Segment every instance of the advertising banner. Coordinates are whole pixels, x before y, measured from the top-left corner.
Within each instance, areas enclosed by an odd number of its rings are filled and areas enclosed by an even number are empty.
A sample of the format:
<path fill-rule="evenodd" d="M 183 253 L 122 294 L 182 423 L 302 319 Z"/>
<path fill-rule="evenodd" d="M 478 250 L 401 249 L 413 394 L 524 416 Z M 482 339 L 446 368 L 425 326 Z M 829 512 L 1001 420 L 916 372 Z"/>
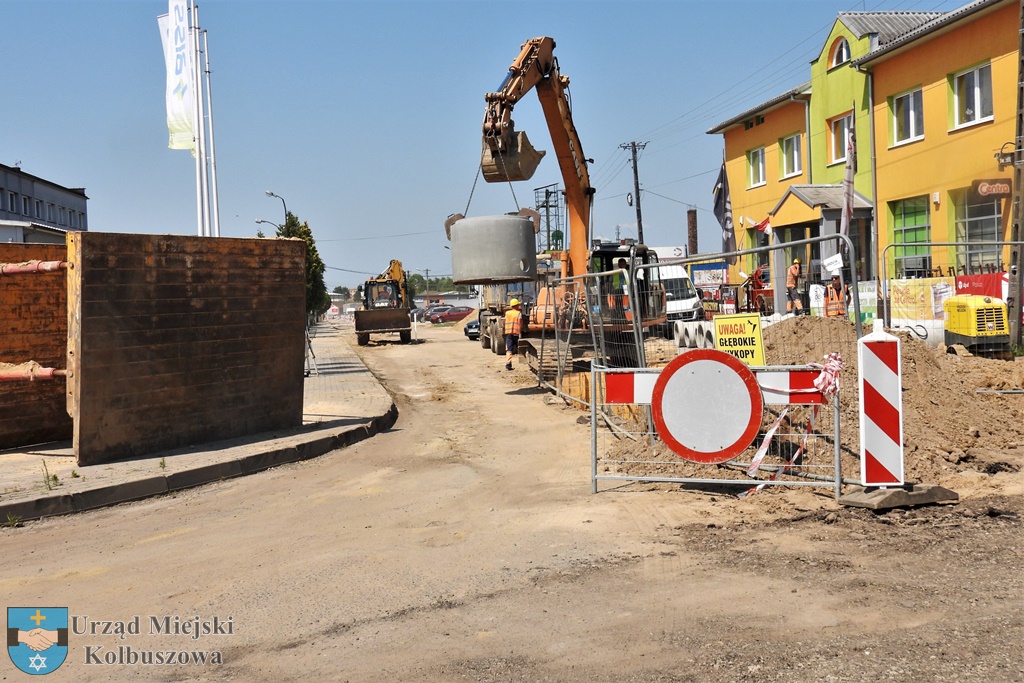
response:
<path fill-rule="evenodd" d="M 1009 284 L 1008 273 L 1001 272 L 970 275 L 959 275 L 955 277 L 955 294 L 968 294 L 995 297 L 1004 301 L 1007 299 Z"/>
<path fill-rule="evenodd" d="M 954 279 L 949 277 L 940 278 L 896 279 L 890 281 L 890 305 L 892 318 L 915 320 L 919 321 L 932 320 L 943 321 L 945 317 L 943 305 L 946 299 L 954 294 Z"/>
<path fill-rule="evenodd" d="M 906 330 L 915 337 L 933 345 L 944 343 L 944 324 L 945 318 L 944 303 L 955 291 L 954 277 L 941 277 L 939 278 L 901 279 L 890 280 L 890 311 L 892 328 Z"/>
<path fill-rule="evenodd" d="M 858 299 L 860 311 L 861 323 L 864 325 L 871 325 L 873 321 L 878 315 L 878 287 L 877 282 L 873 281 L 858 283 Z M 848 311 L 848 316 L 852 321 L 856 311 L 851 304 Z"/>
<path fill-rule="evenodd" d="M 690 265 L 690 276 L 692 281 L 695 286 L 703 288 L 716 288 L 726 283 L 727 277 L 727 268 L 724 262 L 719 262 L 715 263 L 697 263 Z"/>
<path fill-rule="evenodd" d="M 190 46 L 186 0 L 169 0 L 169 14 L 158 16 L 158 21 L 164 53 L 166 70 L 166 90 L 165 95 L 170 149 L 185 149 L 195 151 L 194 119 L 195 113 L 195 99 L 192 52 Z"/>

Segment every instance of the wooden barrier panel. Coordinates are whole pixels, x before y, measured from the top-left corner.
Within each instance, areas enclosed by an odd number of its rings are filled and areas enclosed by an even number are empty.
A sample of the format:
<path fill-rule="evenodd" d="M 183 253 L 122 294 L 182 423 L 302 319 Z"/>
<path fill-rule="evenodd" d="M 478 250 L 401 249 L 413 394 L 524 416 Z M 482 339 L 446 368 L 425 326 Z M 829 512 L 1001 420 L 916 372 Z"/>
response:
<path fill-rule="evenodd" d="M 68 234 L 68 258 L 75 266 L 69 273 L 69 331 L 67 405 L 74 421 L 74 447 L 79 465 L 89 465 L 263 432 L 302 426 L 305 306 L 305 241 L 290 239 L 241 239 L 83 232 Z"/>

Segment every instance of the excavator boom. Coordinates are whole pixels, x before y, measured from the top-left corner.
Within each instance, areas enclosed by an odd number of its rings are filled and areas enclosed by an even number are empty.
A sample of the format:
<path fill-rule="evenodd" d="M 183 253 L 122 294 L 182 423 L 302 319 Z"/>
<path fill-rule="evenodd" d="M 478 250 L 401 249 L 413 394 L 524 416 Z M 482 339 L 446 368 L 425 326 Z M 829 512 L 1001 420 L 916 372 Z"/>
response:
<path fill-rule="evenodd" d="M 569 258 L 565 270 L 567 275 L 586 272 L 589 243 L 588 235 L 593 189 L 590 184 L 587 160 L 573 122 L 568 90 L 569 78 L 561 75 L 554 53 L 555 41 L 549 37 L 538 37 L 525 42 L 497 92 L 487 93 L 483 130 L 481 168 L 486 182 L 507 182 L 531 179 L 545 153 L 533 148 L 524 132 L 515 132 L 512 114 L 515 104 L 532 89 L 536 89 L 548 126 L 564 185 L 569 223 Z"/>

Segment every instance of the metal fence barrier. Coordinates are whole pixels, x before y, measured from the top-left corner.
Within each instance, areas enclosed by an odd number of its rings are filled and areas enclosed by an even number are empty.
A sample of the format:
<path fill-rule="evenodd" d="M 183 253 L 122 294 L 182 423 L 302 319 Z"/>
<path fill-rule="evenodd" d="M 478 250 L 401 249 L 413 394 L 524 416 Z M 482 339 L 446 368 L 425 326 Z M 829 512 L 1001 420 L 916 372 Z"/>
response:
<path fill-rule="evenodd" d="M 842 470 L 857 469 L 854 456 L 841 450 L 838 390 L 821 404 L 798 403 L 802 394 L 785 391 L 789 373 L 818 373 L 821 369 L 809 366 L 753 368 L 765 398 L 765 407 L 758 432 L 751 446 L 738 457 L 721 464 L 703 464 L 685 460 L 670 449 L 653 428 L 650 401 L 641 397 L 631 402 L 622 402 L 609 397 L 605 389 L 608 374 L 629 373 L 641 377 L 640 382 L 652 386 L 661 370 L 657 368 L 627 369 L 594 366 L 592 370 L 591 437 L 592 447 L 591 470 L 593 493 L 599 492 L 599 482 L 656 482 L 708 487 L 725 487 L 733 494 L 748 495 L 766 486 L 834 487 L 836 499 L 840 496 L 841 483 L 856 484 L 856 480 L 842 480 Z M 701 387 L 694 386 L 692 391 L 701 392 Z"/>

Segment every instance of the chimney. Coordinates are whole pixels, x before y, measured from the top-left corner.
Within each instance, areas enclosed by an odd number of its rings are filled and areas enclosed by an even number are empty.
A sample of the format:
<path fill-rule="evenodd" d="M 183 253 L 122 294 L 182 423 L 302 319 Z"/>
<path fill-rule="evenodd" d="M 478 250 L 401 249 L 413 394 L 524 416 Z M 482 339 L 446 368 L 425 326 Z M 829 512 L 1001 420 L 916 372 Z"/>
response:
<path fill-rule="evenodd" d="M 699 253 L 698 248 L 697 213 L 696 208 L 690 208 L 687 212 L 688 255 L 694 255 Z"/>

